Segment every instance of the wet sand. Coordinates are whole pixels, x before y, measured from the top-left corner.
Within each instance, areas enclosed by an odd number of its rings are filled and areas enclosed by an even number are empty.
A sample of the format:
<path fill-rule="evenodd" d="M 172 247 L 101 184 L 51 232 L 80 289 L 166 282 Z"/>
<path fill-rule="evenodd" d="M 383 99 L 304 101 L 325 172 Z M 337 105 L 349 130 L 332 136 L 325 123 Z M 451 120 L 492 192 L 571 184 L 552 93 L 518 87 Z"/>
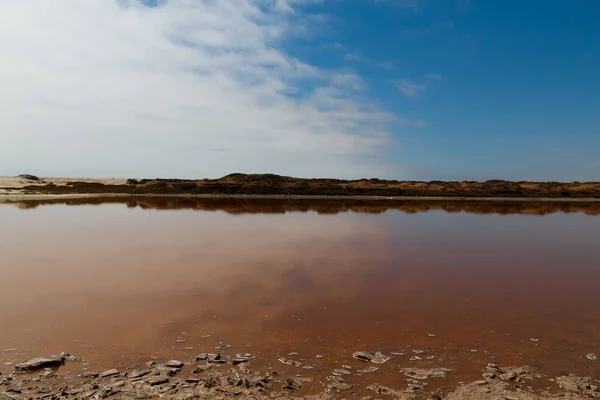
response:
<path fill-rule="evenodd" d="M 372 214 L 358 213 L 316 214 L 309 205 L 304 212 L 267 213 L 275 204 L 252 213 L 247 203 L 234 214 L 227 205 L 201 207 L 198 201 L 194 207 L 162 209 L 121 199 L 108 204 L 71 206 L 60 204 L 19 208 L 9 204 L 0 205 L 0 255 L 0 344 L 5 348 L 17 348 L 16 352 L 0 353 L 1 364 L 18 362 L 25 358 L 68 351 L 86 358 L 93 369 L 122 368 L 151 359 L 188 359 L 223 343 L 232 345 L 228 353 L 249 352 L 255 355 L 255 368 L 295 373 L 297 368 L 281 364 L 277 359 L 295 352 L 294 359 L 316 367 L 311 373 L 323 377 L 342 365 L 359 366 L 350 355 L 356 350 L 381 351 L 393 357 L 375 373 L 359 377 L 366 383 L 399 384 L 399 368 L 437 366 L 454 370 L 445 381 L 430 383 L 430 387 L 480 379 L 482 368 L 491 361 L 504 365 L 534 364 L 551 377 L 569 373 L 600 378 L 600 365 L 584 356 L 600 349 L 600 268 L 600 253 L 597 247 L 600 218 L 583 214 L 564 214 L 561 210 L 547 216 L 453 213 L 434 208 L 427 212 L 408 213 L 391 209 Z M 81 372 L 80 364 L 68 364 L 65 371 Z M 0 370 L 12 370 L 12 365 L 0 365 Z"/>

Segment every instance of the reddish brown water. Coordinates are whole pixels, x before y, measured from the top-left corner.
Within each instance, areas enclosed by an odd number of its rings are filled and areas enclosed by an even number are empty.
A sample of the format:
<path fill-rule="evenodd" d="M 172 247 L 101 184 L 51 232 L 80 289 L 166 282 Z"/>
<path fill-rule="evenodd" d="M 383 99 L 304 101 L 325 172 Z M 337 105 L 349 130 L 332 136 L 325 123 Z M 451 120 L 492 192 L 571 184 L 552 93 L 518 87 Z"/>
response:
<path fill-rule="evenodd" d="M 10 205 L 0 205 L 0 364 L 66 351 L 84 357 L 94 371 L 110 367 L 122 368 L 154 358 L 191 360 L 196 353 L 213 350 L 220 342 L 232 345 L 228 353 L 249 352 L 257 356 L 254 366 L 307 374 L 311 372 L 281 364 L 276 359 L 296 351 L 294 358 L 317 368 L 315 373 L 329 374 L 332 368 L 362 366 L 350 356 L 355 350 L 379 350 L 386 354 L 402 352 L 365 379 L 383 382 L 399 381 L 399 367 L 432 366 L 452 368 L 451 381 L 475 379 L 488 361 L 503 364 L 534 364 L 549 376 L 570 372 L 600 378 L 600 362 L 586 359 L 586 353 L 600 353 L 600 216 L 557 212 L 542 216 L 511 213 L 499 215 L 497 205 L 464 206 L 479 213 L 416 210 L 441 207 L 410 204 L 395 210 L 374 204 L 363 205 L 371 214 L 338 211 L 348 208 L 331 203 L 233 202 L 145 200 L 143 209 L 124 199 L 101 205 Z M 527 204 L 528 214 L 536 214 L 534 204 Z M 71 370 L 81 371 L 81 364 L 70 364 Z M 0 370 L 10 370 L 13 365 L 0 365 Z M 17 352 L 1 352 L 12 347 Z M 409 360 L 417 354 L 422 360 Z"/>

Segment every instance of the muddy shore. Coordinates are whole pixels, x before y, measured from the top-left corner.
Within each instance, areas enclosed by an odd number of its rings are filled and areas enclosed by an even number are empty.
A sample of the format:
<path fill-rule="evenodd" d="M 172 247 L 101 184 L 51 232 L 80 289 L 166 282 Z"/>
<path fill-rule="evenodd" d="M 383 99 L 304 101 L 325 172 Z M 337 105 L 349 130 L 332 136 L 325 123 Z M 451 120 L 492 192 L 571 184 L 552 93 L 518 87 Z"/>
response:
<path fill-rule="evenodd" d="M 59 356 L 28 359 L 15 366 L 15 372 L 0 374 L 0 400 L 31 399 L 95 399 L 104 398 L 127 399 L 164 398 L 177 399 L 290 398 L 331 399 L 359 398 L 363 400 L 372 399 L 433 400 L 502 399 L 506 400 L 585 399 L 600 397 L 599 380 L 588 377 L 579 377 L 572 374 L 556 377 L 547 377 L 533 366 L 503 367 L 490 363 L 482 372 L 480 379 L 453 387 L 446 387 L 442 382 L 454 371 L 443 368 L 403 368 L 398 371 L 397 384 L 393 387 L 364 383 L 361 376 L 376 373 L 390 358 L 380 353 L 355 352 L 353 357 L 364 362 L 363 368 L 357 370 L 345 365 L 331 371 L 314 371 L 294 360 L 294 355 L 278 360 L 283 364 L 297 368 L 297 372 L 255 371 L 252 365 L 253 355 L 244 353 L 229 356 L 219 353 L 209 354 L 203 353 L 190 360 L 153 360 L 121 370 L 92 371 L 85 359 L 63 353 Z M 64 364 L 79 364 L 80 368 L 71 369 L 79 372 L 61 372 Z M 432 389 L 427 389 L 430 381 L 441 381 Z"/>

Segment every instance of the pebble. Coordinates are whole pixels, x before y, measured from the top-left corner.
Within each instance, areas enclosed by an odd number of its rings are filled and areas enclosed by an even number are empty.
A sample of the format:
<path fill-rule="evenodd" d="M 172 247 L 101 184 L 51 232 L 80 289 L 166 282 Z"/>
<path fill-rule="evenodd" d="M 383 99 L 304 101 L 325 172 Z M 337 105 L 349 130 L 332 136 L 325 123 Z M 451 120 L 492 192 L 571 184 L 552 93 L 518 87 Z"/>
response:
<path fill-rule="evenodd" d="M 359 373 L 371 373 L 376 371 L 380 368 L 372 366 L 371 366 L 368 367 L 363 369 L 358 370 Z"/>
<path fill-rule="evenodd" d="M 586 355 L 586 358 L 593 361 L 597 360 L 597 357 L 595 353 L 590 353 Z"/>
<path fill-rule="evenodd" d="M 533 342 L 539 342 L 540 339 L 536 338 L 531 338 L 529 339 Z"/>
<path fill-rule="evenodd" d="M 346 375 L 350 375 L 351 373 L 351 372 L 345 369 L 341 368 L 339 369 L 334 369 L 332 373 L 337 376 Z"/>

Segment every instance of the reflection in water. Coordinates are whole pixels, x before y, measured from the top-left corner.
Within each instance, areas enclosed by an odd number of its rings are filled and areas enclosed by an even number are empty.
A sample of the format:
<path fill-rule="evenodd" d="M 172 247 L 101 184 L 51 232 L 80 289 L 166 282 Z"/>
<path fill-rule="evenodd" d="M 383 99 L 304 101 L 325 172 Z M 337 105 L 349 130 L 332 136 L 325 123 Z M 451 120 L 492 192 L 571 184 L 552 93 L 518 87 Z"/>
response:
<path fill-rule="evenodd" d="M 286 369 L 275 360 L 294 350 L 307 363 L 323 367 L 323 374 L 343 364 L 353 364 L 349 354 L 358 349 L 404 352 L 372 378 L 381 381 L 397 378 L 397 366 L 439 365 L 459 370 L 451 379 L 472 379 L 487 362 L 506 364 L 535 364 L 551 375 L 568 371 L 599 377 L 600 366 L 581 357 L 597 349 L 600 341 L 600 290 L 600 253 L 597 247 L 600 219 L 578 214 L 557 213 L 543 218 L 445 213 L 410 213 L 431 209 L 485 213 L 545 214 L 565 210 L 591 212 L 584 204 L 524 203 L 394 203 L 275 201 L 171 198 L 105 199 L 100 207 L 42 207 L 24 212 L 12 206 L 0 206 L 0 255 L 0 344 L 23 350 L 18 354 L 0 354 L 3 362 L 62 351 L 84 355 L 98 369 L 146 361 L 149 356 L 191 358 L 197 352 L 212 350 L 220 341 L 233 345 L 232 351 L 258 354 L 257 365 Z M 68 204 L 96 204 L 101 199 L 69 200 Z M 409 360 L 416 348 L 425 350 L 420 360 Z M 177 212 L 152 212 L 156 209 L 182 209 Z M 346 211 L 366 211 L 374 214 L 340 213 Z M 200 212 L 196 210 L 220 210 L 228 212 Z M 283 215 L 259 215 L 299 211 Z"/>
<path fill-rule="evenodd" d="M 439 210 L 450 212 L 465 212 L 477 214 L 514 214 L 545 215 L 559 212 L 566 213 L 584 213 L 588 215 L 600 215 L 600 201 L 548 201 L 482 200 L 478 201 L 460 200 L 455 201 L 441 200 L 412 200 L 320 199 L 266 199 L 246 197 L 237 198 L 225 197 L 221 198 L 215 197 L 202 198 L 196 197 L 161 197 L 141 196 L 139 197 L 103 197 L 32 200 L 16 200 L 8 202 L 22 209 L 36 208 L 43 205 L 80 205 L 123 204 L 130 208 L 157 209 L 163 210 L 188 209 L 207 211 L 223 211 L 233 214 L 261 213 L 268 214 L 281 214 L 289 212 L 303 212 L 314 211 L 320 214 L 335 214 L 345 212 L 354 212 L 376 214 L 388 211 L 399 211 L 407 213 L 415 213 Z"/>

